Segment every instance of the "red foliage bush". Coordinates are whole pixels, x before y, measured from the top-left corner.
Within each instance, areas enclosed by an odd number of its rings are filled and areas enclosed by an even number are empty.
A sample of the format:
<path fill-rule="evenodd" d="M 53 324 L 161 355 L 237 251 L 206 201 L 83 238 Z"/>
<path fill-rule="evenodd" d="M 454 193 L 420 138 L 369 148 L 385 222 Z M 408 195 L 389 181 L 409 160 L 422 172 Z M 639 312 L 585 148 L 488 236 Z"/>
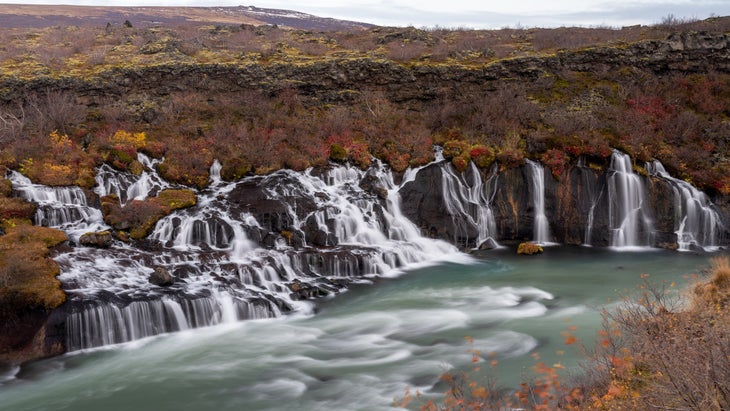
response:
<path fill-rule="evenodd" d="M 543 164 L 550 168 L 552 175 L 557 179 L 561 178 L 565 173 L 565 171 L 569 158 L 564 151 L 559 150 L 555 149 L 550 149 L 541 156 L 541 160 Z"/>
<path fill-rule="evenodd" d="M 469 152 L 469 155 L 471 159 L 478 167 L 483 168 L 487 168 L 493 163 L 495 159 L 495 155 L 493 150 L 483 145 L 474 145 Z"/>

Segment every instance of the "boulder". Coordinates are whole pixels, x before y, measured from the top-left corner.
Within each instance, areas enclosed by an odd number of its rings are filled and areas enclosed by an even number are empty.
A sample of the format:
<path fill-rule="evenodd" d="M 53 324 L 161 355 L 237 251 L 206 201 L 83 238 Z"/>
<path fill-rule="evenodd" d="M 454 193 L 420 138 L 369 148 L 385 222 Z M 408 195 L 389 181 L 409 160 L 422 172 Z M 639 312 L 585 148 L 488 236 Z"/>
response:
<path fill-rule="evenodd" d="M 158 286 L 165 287 L 172 285 L 174 282 L 174 277 L 171 276 L 167 270 L 161 267 L 156 267 L 154 271 L 150 274 L 149 278 L 149 282 L 153 284 Z"/>
<path fill-rule="evenodd" d="M 98 232 L 91 232 L 83 234 L 80 238 L 79 242 L 82 246 L 91 247 L 107 248 L 111 246 L 113 241 L 112 234 L 108 231 L 102 231 Z"/>

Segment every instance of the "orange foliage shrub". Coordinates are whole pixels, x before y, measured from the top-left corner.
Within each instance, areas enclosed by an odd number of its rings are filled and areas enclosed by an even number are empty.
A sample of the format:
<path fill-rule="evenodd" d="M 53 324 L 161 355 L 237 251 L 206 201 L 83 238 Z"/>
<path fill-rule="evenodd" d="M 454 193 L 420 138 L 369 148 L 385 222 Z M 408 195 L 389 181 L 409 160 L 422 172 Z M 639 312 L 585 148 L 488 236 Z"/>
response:
<path fill-rule="evenodd" d="M 48 248 L 59 244 L 66 240 L 66 236 L 62 231 L 49 228 L 21 224 L 8 228 L 6 234 L 0 237 L 0 300 L 7 299 L 21 303 L 28 307 L 39 307 L 49 309 L 57 307 L 65 301 L 65 295 L 61 289 L 61 284 L 55 277 L 59 274 L 60 270 L 57 264 L 48 256 L 49 252 Z M 17 310 L 21 310 L 25 307 L 13 307 Z"/>

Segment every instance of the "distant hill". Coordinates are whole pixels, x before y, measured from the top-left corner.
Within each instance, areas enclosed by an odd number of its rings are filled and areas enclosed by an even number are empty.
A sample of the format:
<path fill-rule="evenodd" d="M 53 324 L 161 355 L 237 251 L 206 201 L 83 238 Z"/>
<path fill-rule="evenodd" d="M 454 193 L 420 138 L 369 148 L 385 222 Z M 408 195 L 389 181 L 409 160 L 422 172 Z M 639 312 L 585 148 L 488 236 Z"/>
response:
<path fill-rule="evenodd" d="M 108 24 L 121 24 L 128 20 L 132 25 L 146 27 L 160 25 L 174 26 L 191 23 L 273 25 L 305 30 L 336 31 L 358 30 L 371 28 L 375 25 L 358 22 L 326 18 L 289 10 L 268 9 L 251 6 L 221 7 L 112 7 L 53 5 L 26 5 L 0 4 L 0 27 L 7 28 L 33 27 L 38 28 L 56 26 L 104 26 Z"/>

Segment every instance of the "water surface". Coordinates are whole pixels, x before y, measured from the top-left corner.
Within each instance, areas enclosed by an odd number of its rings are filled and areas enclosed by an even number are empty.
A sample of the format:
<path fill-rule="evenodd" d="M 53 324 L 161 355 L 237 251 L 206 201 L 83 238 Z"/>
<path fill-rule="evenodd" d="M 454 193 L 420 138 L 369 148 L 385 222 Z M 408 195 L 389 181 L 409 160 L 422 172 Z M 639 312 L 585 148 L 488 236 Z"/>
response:
<path fill-rule="evenodd" d="M 397 278 L 375 280 L 372 284 L 359 285 L 336 297 L 316 302 L 313 315 L 292 315 L 277 319 L 239 322 L 159 336 L 125 344 L 69 354 L 23 367 L 13 379 L 14 369 L 0 375 L 0 410 L 9 410 L 275 410 L 389 410 L 394 397 L 402 396 L 407 387 L 430 393 L 440 373 L 451 367 L 468 367 L 471 359 L 466 336 L 474 338 L 473 348 L 500 361 L 495 373 L 502 384 L 515 386 L 535 362 L 529 355 L 537 351 L 549 363 L 561 362 L 569 370 L 577 370 L 576 346 L 564 346 L 562 332 L 575 325 L 577 336 L 590 345 L 600 322 L 600 308 L 614 304 L 620 295 L 634 290 L 645 272 L 658 281 L 673 281 L 683 285 L 683 277 L 708 265 L 709 256 L 663 251 L 627 252 L 581 247 L 549 247 L 544 255 L 528 257 L 514 255 L 514 249 L 502 249 L 483 254 L 471 264 L 442 264 L 412 271 Z"/>

